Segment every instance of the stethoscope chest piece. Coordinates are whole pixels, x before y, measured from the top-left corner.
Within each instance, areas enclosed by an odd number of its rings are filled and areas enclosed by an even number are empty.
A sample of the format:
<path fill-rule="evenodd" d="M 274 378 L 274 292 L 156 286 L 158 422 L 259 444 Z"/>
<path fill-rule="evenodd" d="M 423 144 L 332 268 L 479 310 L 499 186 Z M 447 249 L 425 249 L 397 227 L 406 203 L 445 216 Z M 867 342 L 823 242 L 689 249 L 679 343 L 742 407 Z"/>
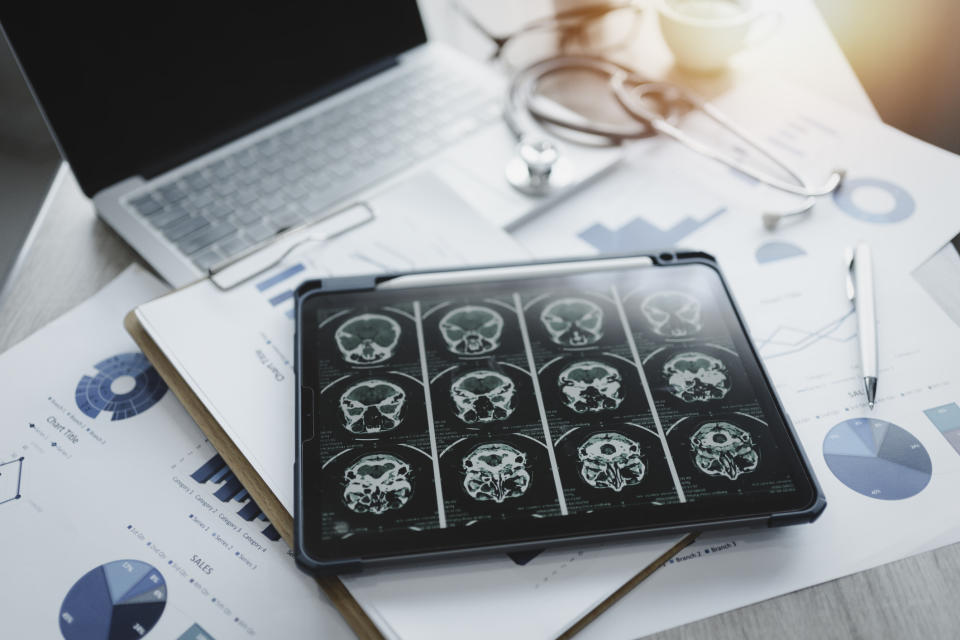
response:
<path fill-rule="evenodd" d="M 575 181 L 573 167 L 570 161 L 561 155 L 555 144 L 547 140 L 536 140 L 524 139 L 518 144 L 516 155 L 507 162 L 505 169 L 506 178 L 513 187 L 525 194 L 535 196 L 544 196 L 567 187 Z"/>

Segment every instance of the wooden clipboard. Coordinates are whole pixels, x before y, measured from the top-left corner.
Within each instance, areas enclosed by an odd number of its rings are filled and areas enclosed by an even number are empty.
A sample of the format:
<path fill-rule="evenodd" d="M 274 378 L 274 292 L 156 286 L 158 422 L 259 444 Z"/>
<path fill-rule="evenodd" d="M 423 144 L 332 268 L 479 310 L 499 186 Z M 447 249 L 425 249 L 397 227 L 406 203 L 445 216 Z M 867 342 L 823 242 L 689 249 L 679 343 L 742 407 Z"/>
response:
<path fill-rule="evenodd" d="M 124 327 L 192 417 L 241 483 L 289 546 L 293 546 L 293 518 L 189 386 L 140 323 L 134 310 L 124 317 Z M 383 636 L 339 578 L 334 576 L 315 579 L 354 632 L 363 640 L 371 639 L 384 640 Z M 657 570 L 671 558 L 697 538 L 698 533 L 690 533 L 651 563 L 642 569 L 616 591 L 569 627 L 557 640 L 564 640 L 571 638 Z"/>
<path fill-rule="evenodd" d="M 293 543 L 293 519 L 274 494 L 231 439 L 213 417 L 140 323 L 134 310 L 124 317 L 124 326 L 141 350 L 177 397 L 254 500 L 290 547 Z M 383 636 L 340 580 L 334 576 L 315 579 L 319 585 L 359 638 L 383 640 Z"/>

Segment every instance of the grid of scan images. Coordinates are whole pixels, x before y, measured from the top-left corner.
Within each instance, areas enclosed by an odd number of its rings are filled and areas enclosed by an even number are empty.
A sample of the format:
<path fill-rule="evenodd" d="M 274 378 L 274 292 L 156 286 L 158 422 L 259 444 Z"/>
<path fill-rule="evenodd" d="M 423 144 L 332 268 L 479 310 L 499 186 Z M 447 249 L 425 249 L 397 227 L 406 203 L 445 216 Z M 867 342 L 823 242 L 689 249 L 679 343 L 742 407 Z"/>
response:
<path fill-rule="evenodd" d="M 727 325 L 710 288 L 681 277 L 657 279 L 656 290 L 628 281 L 603 286 L 487 295 L 473 293 L 420 300 L 379 308 L 325 309 L 320 319 L 320 339 L 330 346 L 329 357 L 320 362 L 319 413 L 324 537 L 343 538 L 363 532 L 468 526 L 483 521 L 579 514 L 634 505 L 703 501 L 717 495 L 790 492 L 796 488 L 783 464 L 739 356 Z"/>

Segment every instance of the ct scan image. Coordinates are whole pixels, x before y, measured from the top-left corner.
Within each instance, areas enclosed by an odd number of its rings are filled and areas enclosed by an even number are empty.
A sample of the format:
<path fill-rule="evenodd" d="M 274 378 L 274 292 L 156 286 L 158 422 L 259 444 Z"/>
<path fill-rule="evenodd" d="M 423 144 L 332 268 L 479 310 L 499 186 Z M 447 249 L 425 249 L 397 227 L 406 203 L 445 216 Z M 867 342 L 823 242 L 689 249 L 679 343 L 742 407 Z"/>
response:
<path fill-rule="evenodd" d="M 524 297 L 524 309 L 526 321 L 535 354 L 563 351 L 575 351 L 596 349 L 623 344 L 623 329 L 611 296 L 599 292 L 582 291 L 550 293 Z"/>
<path fill-rule="evenodd" d="M 538 517 L 560 514 L 555 483 L 546 447 L 541 441 L 523 434 L 492 433 L 485 435 L 473 435 L 462 438 L 445 449 L 440 458 L 445 504 L 449 520 L 459 525 L 468 526 L 489 518 Z"/>
<path fill-rule="evenodd" d="M 318 324 L 325 349 L 330 355 L 326 363 L 333 369 L 344 372 L 361 368 L 389 367 L 394 368 L 419 364 L 419 349 L 412 303 L 382 308 L 360 308 L 328 310 L 326 316 L 318 319 Z"/>
<path fill-rule="evenodd" d="M 758 418 L 742 413 L 717 413 L 719 414 L 684 418 L 671 425 L 664 425 L 670 450 L 685 493 L 688 500 L 706 499 L 710 497 L 753 492 L 764 493 L 790 491 L 795 489 L 783 464 L 779 464 L 780 453 L 766 423 Z"/>
<path fill-rule="evenodd" d="M 695 339 L 699 336 L 703 329 L 702 305 L 699 299 L 691 294 L 681 291 L 660 291 L 643 297 L 640 307 L 641 314 L 646 323 L 649 330 L 660 337 L 670 340 L 690 340 Z"/>
<path fill-rule="evenodd" d="M 582 297 L 565 297 L 553 300 L 544 306 L 539 317 L 542 325 L 553 343 L 562 347 L 586 347 L 597 343 L 603 338 L 604 311 L 598 304 Z"/>
<path fill-rule="evenodd" d="M 656 401 L 673 407 L 685 413 L 696 413 L 721 406 L 735 407 L 753 399 L 753 391 L 739 357 L 734 351 L 718 345 L 706 344 L 688 344 L 690 345 L 661 347 L 645 358 L 643 366 Z"/>
<path fill-rule="evenodd" d="M 504 322 L 502 313 L 491 306 L 468 304 L 455 307 L 443 314 L 439 322 L 439 330 L 449 352 L 458 356 L 479 356 L 494 352 L 500 347 L 503 336 Z"/>
<path fill-rule="evenodd" d="M 592 353 L 575 356 L 557 357 L 539 371 L 540 386 L 552 432 L 564 432 L 564 425 L 593 424 L 598 422 L 605 422 L 646 412 L 648 407 L 643 387 L 634 364 L 616 354 L 604 353 Z"/>
<path fill-rule="evenodd" d="M 540 419 L 532 384 L 528 371 L 515 366 L 490 360 L 483 360 L 449 368 L 435 377 L 431 384 L 431 391 L 435 420 L 458 433 L 491 430 L 506 430 L 527 425 L 540 425 Z"/>
<path fill-rule="evenodd" d="M 383 370 L 379 371 L 365 371 L 341 377 L 320 391 L 317 403 L 317 419 L 321 427 L 318 436 L 331 456 L 346 447 L 359 442 L 385 440 L 395 440 L 419 446 L 429 446 L 429 442 L 423 388 L 419 380 L 397 371 Z"/>
<path fill-rule="evenodd" d="M 323 467 L 322 472 L 325 531 L 333 532 L 334 537 L 343 538 L 365 532 L 391 530 L 402 528 L 420 529 L 438 527 L 438 520 L 432 464 L 429 452 L 407 445 L 373 445 L 347 449 L 330 459 Z"/>
<path fill-rule="evenodd" d="M 334 334 L 336 345 L 345 363 L 353 365 L 375 365 L 385 363 L 395 355 L 402 333 L 400 324 L 390 316 L 378 313 L 363 313 L 351 316 L 338 325 Z"/>
<path fill-rule="evenodd" d="M 673 503 L 679 501 L 661 442 L 652 421 L 611 425 L 574 428 L 555 440 L 555 451 L 569 513 L 583 513 L 635 503 Z"/>
<path fill-rule="evenodd" d="M 669 281 L 656 287 L 646 286 L 630 289 L 623 296 L 623 305 L 641 358 L 657 349 L 667 346 L 678 346 L 695 343 L 713 343 L 728 344 L 729 332 L 708 288 L 696 286 L 696 282 L 678 280 L 673 287 Z"/>
<path fill-rule="evenodd" d="M 488 358 L 507 359 L 524 356 L 525 351 L 518 324 L 515 304 L 511 296 L 451 299 L 427 302 L 422 303 L 422 314 L 425 348 L 428 362 L 434 371 L 446 364 L 454 364 L 468 360 Z"/>

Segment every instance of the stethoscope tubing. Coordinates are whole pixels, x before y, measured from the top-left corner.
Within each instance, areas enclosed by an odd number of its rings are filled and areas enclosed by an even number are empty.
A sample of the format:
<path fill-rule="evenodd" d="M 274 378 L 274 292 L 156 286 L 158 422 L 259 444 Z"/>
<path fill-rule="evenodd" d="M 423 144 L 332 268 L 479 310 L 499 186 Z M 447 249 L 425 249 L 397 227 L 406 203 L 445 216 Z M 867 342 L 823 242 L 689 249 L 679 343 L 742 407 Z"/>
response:
<path fill-rule="evenodd" d="M 636 125 L 619 125 L 611 123 L 595 123 L 563 117 L 538 107 L 534 98 L 542 80 L 548 76 L 557 72 L 575 70 L 586 71 L 610 78 L 618 74 L 624 74 L 633 81 L 642 82 L 646 80 L 625 66 L 604 59 L 586 56 L 558 56 L 537 62 L 519 71 L 513 78 L 508 89 L 503 119 L 517 140 L 526 139 L 539 123 L 546 123 L 560 128 L 607 139 L 612 146 L 630 140 L 649 137 L 657 133 L 650 122 L 636 119 Z"/>
<path fill-rule="evenodd" d="M 844 176 L 843 170 L 835 170 L 822 187 L 811 188 L 792 168 L 714 106 L 687 89 L 671 83 L 651 82 L 626 66 L 601 58 L 586 56 L 557 56 L 534 63 L 515 74 L 508 89 L 503 119 L 517 140 L 526 140 L 539 124 L 545 123 L 564 129 L 605 139 L 613 145 L 662 133 L 702 155 L 708 157 L 775 189 L 806 198 L 802 207 L 785 215 L 793 215 L 807 211 L 812 205 L 812 198 L 830 194 L 837 189 Z M 614 94 L 622 108 L 636 121 L 636 126 L 591 122 L 583 118 L 566 118 L 538 107 L 535 98 L 542 79 L 557 72 L 571 70 L 589 71 L 606 77 Z M 730 155 L 684 132 L 675 124 L 679 107 L 684 105 L 690 110 L 699 110 L 712 120 L 739 138 L 790 176 L 795 184 L 758 170 Z M 646 106 L 645 101 L 656 97 L 664 109 L 663 114 Z"/>
<path fill-rule="evenodd" d="M 739 172 L 775 189 L 803 197 L 818 197 L 834 192 L 843 176 L 842 172 L 835 170 L 824 186 L 820 188 L 812 188 L 787 164 L 763 145 L 751 134 L 730 119 L 712 104 L 702 99 L 691 92 L 674 84 L 649 82 L 628 87 L 626 74 L 618 74 L 610 77 L 611 88 L 623 108 L 635 118 L 649 123 L 651 127 L 704 156 L 722 163 Z M 791 177 L 796 185 L 755 169 L 734 157 L 689 135 L 654 111 L 643 106 L 642 98 L 649 94 L 663 95 L 667 101 L 683 100 L 690 108 L 699 110 L 716 123 L 732 133 Z"/>

